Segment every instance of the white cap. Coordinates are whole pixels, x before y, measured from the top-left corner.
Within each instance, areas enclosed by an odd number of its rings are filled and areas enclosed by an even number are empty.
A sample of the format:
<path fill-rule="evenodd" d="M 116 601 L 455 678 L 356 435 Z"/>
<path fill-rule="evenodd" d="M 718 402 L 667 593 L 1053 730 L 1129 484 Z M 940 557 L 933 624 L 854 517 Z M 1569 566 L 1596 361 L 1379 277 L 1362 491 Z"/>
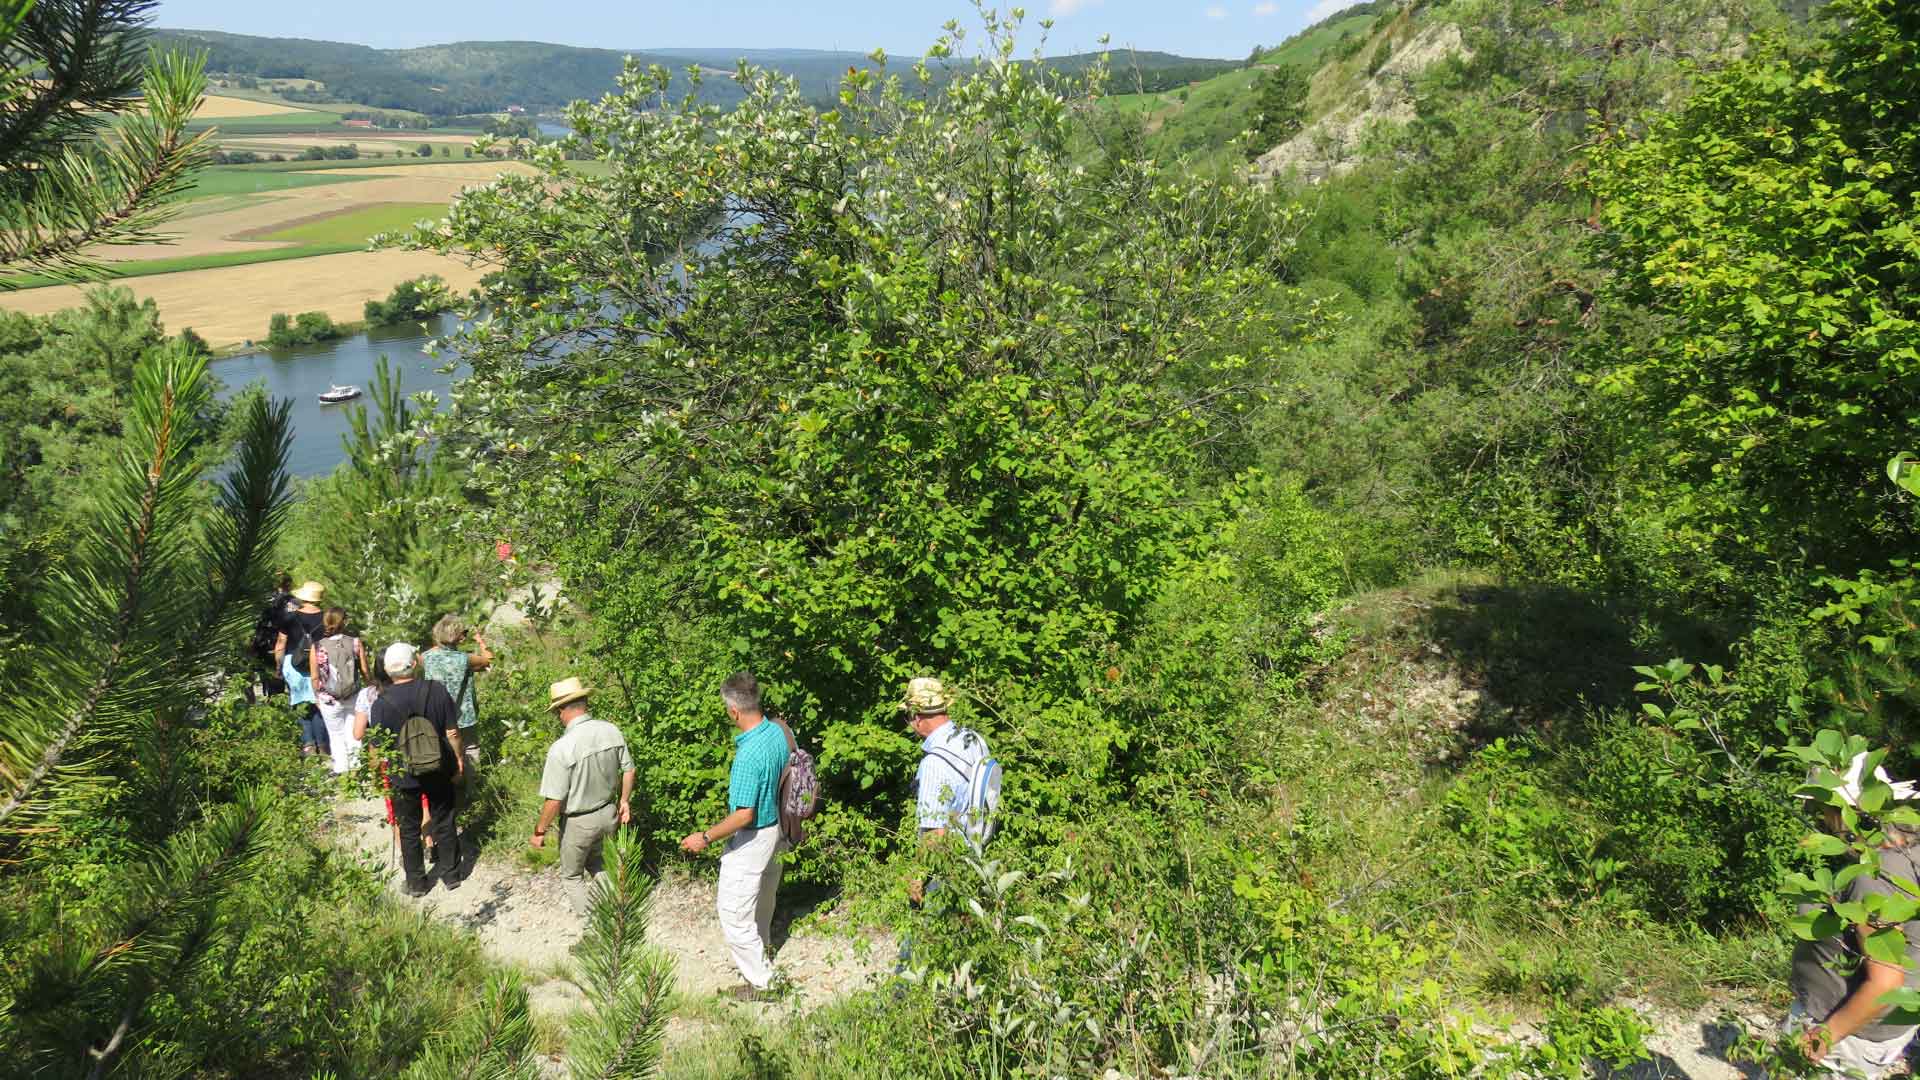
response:
<path fill-rule="evenodd" d="M 417 653 L 415 646 L 406 642 L 396 642 L 387 647 L 383 655 L 383 665 L 390 678 L 407 675 L 413 670 L 416 661 Z"/>
<path fill-rule="evenodd" d="M 1863 752 L 1853 758 L 1841 782 L 1833 789 L 1847 805 L 1857 809 L 1864 785 L 1863 778 L 1864 767 L 1868 754 Z M 1914 800 L 1918 787 L 1913 782 L 1893 780 L 1883 767 L 1875 767 L 1874 778 L 1892 788 L 1892 799 L 1897 802 Z M 1808 783 L 1812 785 L 1821 771 L 1817 768 L 1809 772 Z M 1803 794 L 1801 798 L 1812 798 Z"/>

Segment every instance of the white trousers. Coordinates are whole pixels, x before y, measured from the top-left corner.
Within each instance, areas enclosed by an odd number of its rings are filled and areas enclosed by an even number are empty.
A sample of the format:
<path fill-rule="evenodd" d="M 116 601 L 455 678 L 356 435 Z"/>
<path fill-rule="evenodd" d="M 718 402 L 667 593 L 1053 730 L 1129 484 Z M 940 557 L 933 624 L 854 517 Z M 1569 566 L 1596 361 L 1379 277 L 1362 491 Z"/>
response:
<path fill-rule="evenodd" d="M 361 743 L 352 737 L 353 708 L 351 699 L 332 705 L 317 697 L 315 701 L 327 730 L 331 754 L 331 767 L 333 774 L 345 773 L 357 763 Z"/>
<path fill-rule="evenodd" d="M 717 909 L 721 927 L 734 962 L 746 981 L 757 989 L 767 989 L 774 975 L 767 951 L 776 894 L 783 869 L 779 858 L 782 842 L 778 825 L 757 829 L 744 829 L 731 836 L 721 858 L 717 892 Z"/>
<path fill-rule="evenodd" d="M 1851 1080 L 1878 1080 L 1903 1060 L 1906 1048 L 1916 1033 L 1910 1030 L 1906 1035 L 1883 1041 L 1873 1041 L 1854 1035 L 1835 1043 L 1821 1060 L 1820 1065 L 1826 1076 Z M 1785 1037 L 1796 1037 L 1816 1025 L 1796 1000 L 1781 1027 Z"/>

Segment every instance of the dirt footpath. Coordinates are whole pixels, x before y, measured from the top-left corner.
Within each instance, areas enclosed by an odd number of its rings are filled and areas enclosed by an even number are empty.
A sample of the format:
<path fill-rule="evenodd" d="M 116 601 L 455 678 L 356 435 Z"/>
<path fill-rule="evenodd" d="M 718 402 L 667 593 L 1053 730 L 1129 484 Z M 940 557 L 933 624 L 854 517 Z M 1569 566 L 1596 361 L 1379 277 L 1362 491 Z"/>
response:
<path fill-rule="evenodd" d="M 348 253 L 124 279 L 108 283 L 130 289 L 139 299 L 154 299 L 169 333 L 190 326 L 216 348 L 265 338 L 271 314 L 322 310 L 336 321 L 360 321 L 366 299 L 384 299 L 395 284 L 427 273 L 438 274 L 457 292 L 466 293 L 492 268 L 426 252 L 388 251 Z M 78 286 L 52 286 L 0 294 L 0 308 L 42 316 L 81 305 L 85 289 Z"/>
<path fill-rule="evenodd" d="M 535 1007 L 552 1013 L 571 1009 L 582 997 L 567 979 L 571 949 L 581 936 L 582 920 L 570 913 L 556 868 L 536 873 L 521 867 L 516 852 L 484 851 L 461 887 L 451 892 L 438 882 L 419 904 L 429 914 L 474 933 L 493 957 L 526 969 Z M 655 890 L 648 940 L 673 956 L 680 994 L 691 999 L 724 992 L 742 982 L 732 965 L 717 922 L 712 882 L 670 875 Z M 771 1008 L 799 1012 L 851 992 L 885 969 L 894 952 L 889 941 L 871 938 L 861 957 L 853 941 L 808 930 L 788 935 L 793 912 L 784 906 L 775 916 L 776 967 L 792 982 L 792 993 Z M 401 882 L 393 837 L 380 799 L 337 802 L 332 820 L 339 842 L 387 870 L 390 889 L 400 896 Z M 670 1037 L 679 1038 L 697 1029 L 704 1021 L 677 1019 L 670 1024 Z"/>

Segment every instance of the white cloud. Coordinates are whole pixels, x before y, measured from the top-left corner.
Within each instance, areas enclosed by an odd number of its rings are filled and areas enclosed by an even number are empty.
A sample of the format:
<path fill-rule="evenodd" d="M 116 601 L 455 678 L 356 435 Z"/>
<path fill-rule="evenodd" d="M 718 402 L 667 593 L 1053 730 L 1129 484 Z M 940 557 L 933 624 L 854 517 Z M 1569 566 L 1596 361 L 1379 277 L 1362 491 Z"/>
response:
<path fill-rule="evenodd" d="M 1252 10 L 1252 14 L 1257 17 L 1269 17 L 1278 13 L 1278 4 L 1270 0 L 1256 4 Z"/>
<path fill-rule="evenodd" d="M 1352 5 L 1349 0 L 1320 0 L 1304 16 L 1304 23 L 1310 26 Z"/>
<path fill-rule="evenodd" d="M 1104 0 L 1050 0 L 1048 11 L 1049 17 L 1058 18 L 1072 16 L 1084 8 L 1091 6 L 1099 6 Z"/>
<path fill-rule="evenodd" d="M 1205 17 L 1211 20 L 1222 20 L 1228 18 L 1228 12 L 1225 7 L 1216 4 L 1208 7 L 1205 11 Z"/>

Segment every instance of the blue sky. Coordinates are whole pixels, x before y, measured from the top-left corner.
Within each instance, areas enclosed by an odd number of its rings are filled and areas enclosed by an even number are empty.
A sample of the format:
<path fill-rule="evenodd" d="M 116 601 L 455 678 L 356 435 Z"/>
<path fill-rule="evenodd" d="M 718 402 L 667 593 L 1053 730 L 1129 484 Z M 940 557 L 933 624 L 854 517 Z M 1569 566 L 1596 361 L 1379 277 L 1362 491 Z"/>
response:
<path fill-rule="evenodd" d="M 325 5 L 254 0 L 160 0 L 155 23 L 160 27 L 206 29 L 267 36 L 308 37 L 394 48 L 463 40 L 534 40 L 607 48 L 690 47 L 886 49 L 895 56 L 922 51 L 950 17 L 975 30 L 972 5 L 965 0 L 554 0 L 533 4 L 500 0 L 333 0 Z M 1049 16 L 1056 22 L 1046 47 L 1049 54 L 1091 50 L 1101 33 L 1110 33 L 1114 44 L 1198 56 L 1243 58 L 1255 44 L 1270 45 L 1353 0 L 1027 0 L 1028 30 L 1022 45 L 1037 41 L 1037 20 Z"/>

